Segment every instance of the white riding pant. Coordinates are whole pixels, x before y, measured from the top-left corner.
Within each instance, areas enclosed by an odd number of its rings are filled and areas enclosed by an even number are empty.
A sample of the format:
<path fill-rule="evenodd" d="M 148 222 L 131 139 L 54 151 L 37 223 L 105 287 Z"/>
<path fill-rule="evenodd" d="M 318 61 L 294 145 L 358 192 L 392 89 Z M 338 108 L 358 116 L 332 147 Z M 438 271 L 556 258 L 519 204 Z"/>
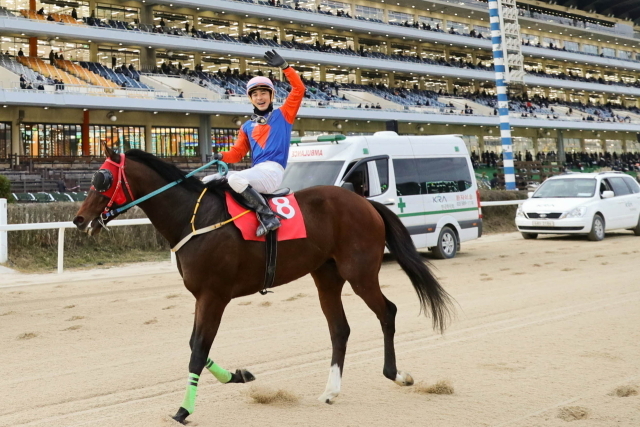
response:
<path fill-rule="evenodd" d="M 240 171 L 229 171 L 227 178 L 230 186 L 236 193 L 242 193 L 250 184 L 258 193 L 268 194 L 272 193 L 279 189 L 283 180 L 284 168 L 278 163 L 270 161 L 265 161 L 251 168 Z"/>

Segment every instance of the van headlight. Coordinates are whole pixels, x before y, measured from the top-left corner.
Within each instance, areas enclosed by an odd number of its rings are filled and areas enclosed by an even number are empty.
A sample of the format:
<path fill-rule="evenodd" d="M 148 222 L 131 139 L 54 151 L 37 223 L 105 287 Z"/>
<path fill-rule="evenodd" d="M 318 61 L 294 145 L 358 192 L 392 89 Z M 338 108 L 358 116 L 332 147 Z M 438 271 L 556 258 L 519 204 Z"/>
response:
<path fill-rule="evenodd" d="M 574 208 L 573 210 L 563 213 L 560 217 L 560 219 L 567 218 L 580 218 L 584 216 L 588 208 L 584 207 L 577 207 L 579 208 Z"/>
<path fill-rule="evenodd" d="M 521 206 L 518 206 L 516 213 L 516 217 L 524 217 L 524 213 Z"/>

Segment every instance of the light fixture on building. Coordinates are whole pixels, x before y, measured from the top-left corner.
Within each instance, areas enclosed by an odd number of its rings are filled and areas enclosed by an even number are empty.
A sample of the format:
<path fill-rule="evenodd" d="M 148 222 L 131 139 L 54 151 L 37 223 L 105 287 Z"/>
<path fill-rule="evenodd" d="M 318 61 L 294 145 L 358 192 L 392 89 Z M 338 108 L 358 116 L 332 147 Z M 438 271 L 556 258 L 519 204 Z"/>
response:
<path fill-rule="evenodd" d="M 153 112 L 154 116 L 155 115 L 159 113 L 156 111 Z"/>
<path fill-rule="evenodd" d="M 107 113 L 107 117 L 110 121 L 114 122 L 117 121 L 117 117 L 113 111 L 111 111 Z"/>
<path fill-rule="evenodd" d="M 337 129 L 342 129 L 342 125 L 339 121 L 335 121 L 334 123 L 333 121 L 333 126 Z"/>
<path fill-rule="evenodd" d="M 242 121 L 237 117 L 233 117 L 231 121 L 233 121 L 231 122 L 237 126 L 241 126 L 242 125 Z"/>
<path fill-rule="evenodd" d="M 416 130 L 420 132 L 424 132 L 425 129 L 424 126 L 420 125 L 419 124 L 416 128 Z"/>

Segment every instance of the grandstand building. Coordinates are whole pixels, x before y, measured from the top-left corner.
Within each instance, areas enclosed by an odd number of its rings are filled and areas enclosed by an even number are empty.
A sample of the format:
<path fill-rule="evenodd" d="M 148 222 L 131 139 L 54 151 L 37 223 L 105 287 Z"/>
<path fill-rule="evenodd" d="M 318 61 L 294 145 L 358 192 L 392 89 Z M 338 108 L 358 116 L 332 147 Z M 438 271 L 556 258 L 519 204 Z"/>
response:
<path fill-rule="evenodd" d="M 103 141 L 119 149 L 140 148 L 193 167 L 233 142 L 239 126 L 252 111 L 244 95 L 246 81 L 257 74 L 274 78 L 281 101 L 289 90 L 279 69 L 271 69 L 261 60 L 265 50 L 274 48 L 304 76 L 308 91 L 293 132 L 299 136 L 327 133 L 361 134 L 384 130 L 391 120 L 401 134 L 460 134 L 474 153 L 501 152 L 487 2 L 479 0 L 342 0 L 126 0 L 0 0 L 0 170 L 36 168 L 40 165 L 81 170 L 100 158 Z M 524 84 L 509 86 L 514 154 L 563 158 L 566 153 L 640 153 L 640 6 L 636 0 L 613 2 L 604 10 L 598 1 L 582 9 L 562 5 L 563 1 L 518 0 L 521 51 L 523 56 Z"/>

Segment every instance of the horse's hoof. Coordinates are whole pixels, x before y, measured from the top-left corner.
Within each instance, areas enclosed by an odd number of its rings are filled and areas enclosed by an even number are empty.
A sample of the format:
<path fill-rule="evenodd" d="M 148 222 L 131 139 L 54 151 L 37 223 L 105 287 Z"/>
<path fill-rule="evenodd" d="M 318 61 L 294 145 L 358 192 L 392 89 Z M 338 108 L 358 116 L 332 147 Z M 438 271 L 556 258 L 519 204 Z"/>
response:
<path fill-rule="evenodd" d="M 339 393 L 340 392 L 327 392 L 325 391 L 318 399 L 319 401 L 330 405 L 334 403 L 335 400 Z"/>
<path fill-rule="evenodd" d="M 396 379 L 393 381 L 397 384 L 401 386 L 410 386 L 414 384 L 414 381 L 412 377 L 409 373 L 401 372 L 403 371 L 398 371 L 396 375 Z"/>
<path fill-rule="evenodd" d="M 235 373 L 232 373 L 232 377 L 231 380 L 226 384 L 233 383 L 247 383 L 255 380 L 255 378 L 253 374 L 252 375 L 249 371 L 242 369 L 237 369 Z"/>
<path fill-rule="evenodd" d="M 185 409 L 186 408 L 180 407 L 177 413 L 172 418 L 176 421 L 182 424 L 186 424 L 185 423 L 186 418 L 191 414 Z"/>

